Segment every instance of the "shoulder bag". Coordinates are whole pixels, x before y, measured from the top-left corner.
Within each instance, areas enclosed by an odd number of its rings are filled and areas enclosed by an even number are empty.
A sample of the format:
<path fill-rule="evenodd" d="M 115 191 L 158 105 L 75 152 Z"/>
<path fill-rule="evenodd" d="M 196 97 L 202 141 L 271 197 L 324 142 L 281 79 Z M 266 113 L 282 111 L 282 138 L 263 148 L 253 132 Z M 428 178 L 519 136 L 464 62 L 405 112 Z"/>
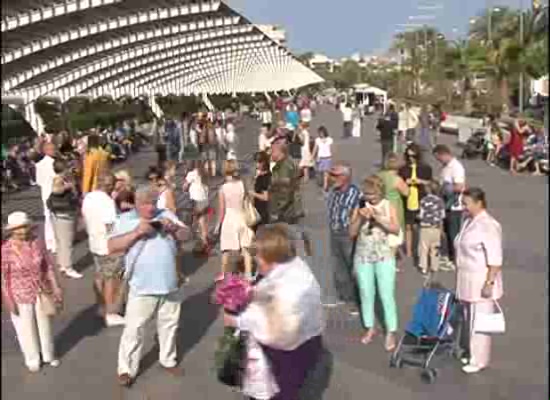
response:
<path fill-rule="evenodd" d="M 398 235 L 389 233 L 388 234 L 387 236 L 389 245 L 392 248 L 397 248 L 403 244 L 404 240 L 403 230 L 400 228 Z M 391 204 L 388 200 L 384 200 L 386 201 L 386 211 L 390 216 L 390 204 Z"/>
<path fill-rule="evenodd" d="M 243 185 L 244 194 L 243 205 L 243 214 L 245 222 L 248 227 L 253 227 L 257 225 L 260 221 L 261 217 L 253 203 L 247 191 L 246 185 L 242 181 Z"/>
<path fill-rule="evenodd" d="M 145 247 L 147 243 L 147 239 L 144 239 L 135 257 L 130 265 L 126 268 L 122 278 L 122 280 L 118 294 L 117 299 L 115 303 L 120 307 L 123 305 L 126 300 L 127 296 L 129 292 L 129 282 L 133 274 L 135 265 L 138 259 Z"/>

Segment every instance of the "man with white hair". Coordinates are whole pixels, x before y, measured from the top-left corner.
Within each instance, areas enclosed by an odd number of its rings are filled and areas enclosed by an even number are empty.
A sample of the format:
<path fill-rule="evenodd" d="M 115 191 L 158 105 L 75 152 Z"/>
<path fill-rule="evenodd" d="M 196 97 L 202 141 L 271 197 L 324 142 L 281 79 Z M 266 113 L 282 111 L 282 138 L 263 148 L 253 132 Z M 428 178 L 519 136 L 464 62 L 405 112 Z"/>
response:
<path fill-rule="evenodd" d="M 360 190 L 352 181 L 352 169 L 348 164 L 338 163 L 331 168 L 329 174 L 334 184 L 327 201 L 330 233 L 330 245 L 332 254 L 334 283 L 338 302 L 329 299 L 324 305 L 329 306 L 334 306 L 338 304 L 346 304 L 351 315 L 358 315 L 358 302 L 357 287 L 353 275 L 353 242 L 349 235 L 350 216 L 353 210 L 359 206 Z"/>
<path fill-rule="evenodd" d="M 45 240 L 47 249 L 52 253 L 56 253 L 56 242 L 53 227 L 51 213 L 46 203 L 51 194 L 53 186 L 53 181 L 56 174 L 53 167 L 56 148 L 53 143 L 48 142 L 44 144 L 43 149 L 44 156 L 36 165 L 36 181 L 41 190 L 41 198 L 43 203 L 44 217 Z"/>
<path fill-rule="evenodd" d="M 136 209 L 121 215 L 115 224 L 108 246 L 110 254 L 125 253 L 126 275 L 129 285 L 129 291 L 126 309 L 126 323 L 120 342 L 118 360 L 118 380 L 121 386 L 129 387 L 137 377 L 143 344 L 145 326 L 155 315 L 160 350 L 159 361 L 164 370 L 173 375 L 181 375 L 181 371 L 177 367 L 176 343 L 181 303 L 181 295 L 179 289 L 184 280 L 177 266 L 178 241 L 182 241 L 188 236 L 189 230 L 170 210 L 159 210 L 156 206 L 158 194 L 149 185 L 138 187 L 136 193 Z"/>

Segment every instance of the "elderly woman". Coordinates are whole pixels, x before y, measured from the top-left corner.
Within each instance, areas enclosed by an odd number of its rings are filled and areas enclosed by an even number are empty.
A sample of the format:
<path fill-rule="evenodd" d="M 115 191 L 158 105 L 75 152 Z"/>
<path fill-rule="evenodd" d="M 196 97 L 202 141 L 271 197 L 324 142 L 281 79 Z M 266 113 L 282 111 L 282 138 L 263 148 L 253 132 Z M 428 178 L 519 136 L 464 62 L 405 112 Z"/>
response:
<path fill-rule="evenodd" d="M 397 308 L 395 297 L 396 273 L 396 264 L 395 255 L 397 243 L 394 243 L 395 236 L 399 234 L 400 228 L 398 213 L 394 206 L 385 198 L 384 183 L 379 176 L 373 175 L 364 180 L 364 201 L 353 213 L 349 230 L 352 239 L 356 239 L 356 244 L 354 260 L 354 268 L 358 284 L 361 301 L 361 313 L 366 332 L 360 341 L 364 344 L 370 344 L 377 333 L 375 326 L 375 297 L 377 291 L 382 304 L 386 331 L 385 349 L 389 352 L 394 351 L 396 344 L 395 334 L 398 324 Z"/>
<path fill-rule="evenodd" d="M 494 301 L 500 299 L 503 293 L 503 289 L 501 269 L 502 263 L 502 232 L 500 224 L 486 211 L 487 205 L 485 194 L 483 190 L 478 188 L 470 188 L 463 193 L 463 201 L 468 217 L 463 224 L 460 232 L 455 240 L 457 267 L 456 295 L 465 307 L 466 317 L 470 327 L 469 344 L 469 357 L 462 360 L 466 364 L 463 368 L 464 373 L 476 373 L 488 366 L 490 360 L 491 338 L 488 334 L 473 332 L 473 322 L 478 314 L 492 313 L 494 305 Z"/>
<path fill-rule="evenodd" d="M 306 263 L 296 255 L 296 250 L 289 235 L 288 228 L 285 224 L 276 224 L 260 228 L 256 241 L 256 257 L 261 278 L 255 286 L 253 300 L 244 312 L 237 317 L 226 315 L 224 319 L 227 326 L 234 326 L 250 334 L 261 346 L 271 366 L 272 372 L 280 391 L 272 400 L 296 400 L 308 372 L 315 367 L 322 350 L 321 336 L 324 326 L 324 320 L 320 286 Z"/>
<path fill-rule="evenodd" d="M 2 245 L 1 276 L 3 303 L 10 313 L 20 347 L 23 353 L 25 363 L 30 372 L 39 372 L 42 362 L 46 363 L 53 367 L 59 366 L 60 362 L 55 358 L 53 337 L 51 323 L 51 315 L 55 309 L 54 303 L 62 304 L 62 291 L 55 276 L 53 266 L 47 254 L 44 243 L 31 232 L 31 221 L 25 212 L 13 212 L 8 217 L 6 230 L 9 237 Z"/>

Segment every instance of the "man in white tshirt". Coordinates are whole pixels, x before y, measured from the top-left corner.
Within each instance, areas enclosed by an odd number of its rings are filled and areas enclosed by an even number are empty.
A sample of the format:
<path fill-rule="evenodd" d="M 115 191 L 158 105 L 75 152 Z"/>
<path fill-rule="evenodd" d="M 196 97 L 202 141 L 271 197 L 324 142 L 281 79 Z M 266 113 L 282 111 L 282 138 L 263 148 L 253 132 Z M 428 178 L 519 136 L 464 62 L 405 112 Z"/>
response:
<path fill-rule="evenodd" d="M 56 148 L 54 144 L 50 142 L 44 144 L 43 149 L 44 157 L 36 165 L 36 181 L 41 190 L 41 198 L 43 203 L 43 207 L 45 219 L 44 225 L 45 233 L 45 240 L 47 249 L 52 253 L 56 253 L 56 244 L 52 221 L 52 217 L 49 209 L 46 204 L 46 203 L 52 192 L 53 181 L 56 174 L 53 167 Z"/>
<path fill-rule="evenodd" d="M 342 109 L 343 123 L 343 138 L 347 138 L 351 137 L 352 133 L 353 114 L 353 110 L 350 103 L 346 103 L 343 107 Z"/>
<path fill-rule="evenodd" d="M 122 255 L 109 255 L 108 246 L 108 239 L 117 217 L 115 202 L 110 195 L 114 188 L 115 178 L 112 174 L 108 173 L 98 177 L 98 189 L 87 194 L 84 199 L 82 207 L 82 212 L 87 230 L 89 247 L 93 257 L 96 269 L 95 284 L 99 304 L 104 306 L 106 326 L 113 326 L 124 325 L 124 318 L 117 313 L 117 296 L 119 291 L 123 262 Z"/>
<path fill-rule="evenodd" d="M 461 162 L 454 157 L 450 149 L 444 145 L 438 145 L 433 148 L 433 153 L 436 159 L 441 163 L 442 167 L 440 174 L 440 182 L 442 189 L 442 193 L 446 209 L 444 228 L 447 241 L 442 245 L 442 251 L 447 247 L 448 258 L 442 257 L 442 270 L 455 270 L 455 261 L 454 240 L 460 231 L 462 222 L 464 209 L 462 203 L 462 194 L 465 189 L 466 181 L 465 169 Z"/>

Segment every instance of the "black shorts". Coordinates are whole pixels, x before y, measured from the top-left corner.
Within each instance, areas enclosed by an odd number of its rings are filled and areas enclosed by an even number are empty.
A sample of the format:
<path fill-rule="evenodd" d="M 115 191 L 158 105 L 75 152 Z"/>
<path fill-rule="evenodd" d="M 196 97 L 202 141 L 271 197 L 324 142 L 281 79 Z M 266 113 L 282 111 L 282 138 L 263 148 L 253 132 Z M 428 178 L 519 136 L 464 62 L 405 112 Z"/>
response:
<path fill-rule="evenodd" d="M 405 212 L 405 224 L 407 225 L 411 225 L 418 224 L 419 222 L 419 210 L 412 211 L 406 209 Z"/>

